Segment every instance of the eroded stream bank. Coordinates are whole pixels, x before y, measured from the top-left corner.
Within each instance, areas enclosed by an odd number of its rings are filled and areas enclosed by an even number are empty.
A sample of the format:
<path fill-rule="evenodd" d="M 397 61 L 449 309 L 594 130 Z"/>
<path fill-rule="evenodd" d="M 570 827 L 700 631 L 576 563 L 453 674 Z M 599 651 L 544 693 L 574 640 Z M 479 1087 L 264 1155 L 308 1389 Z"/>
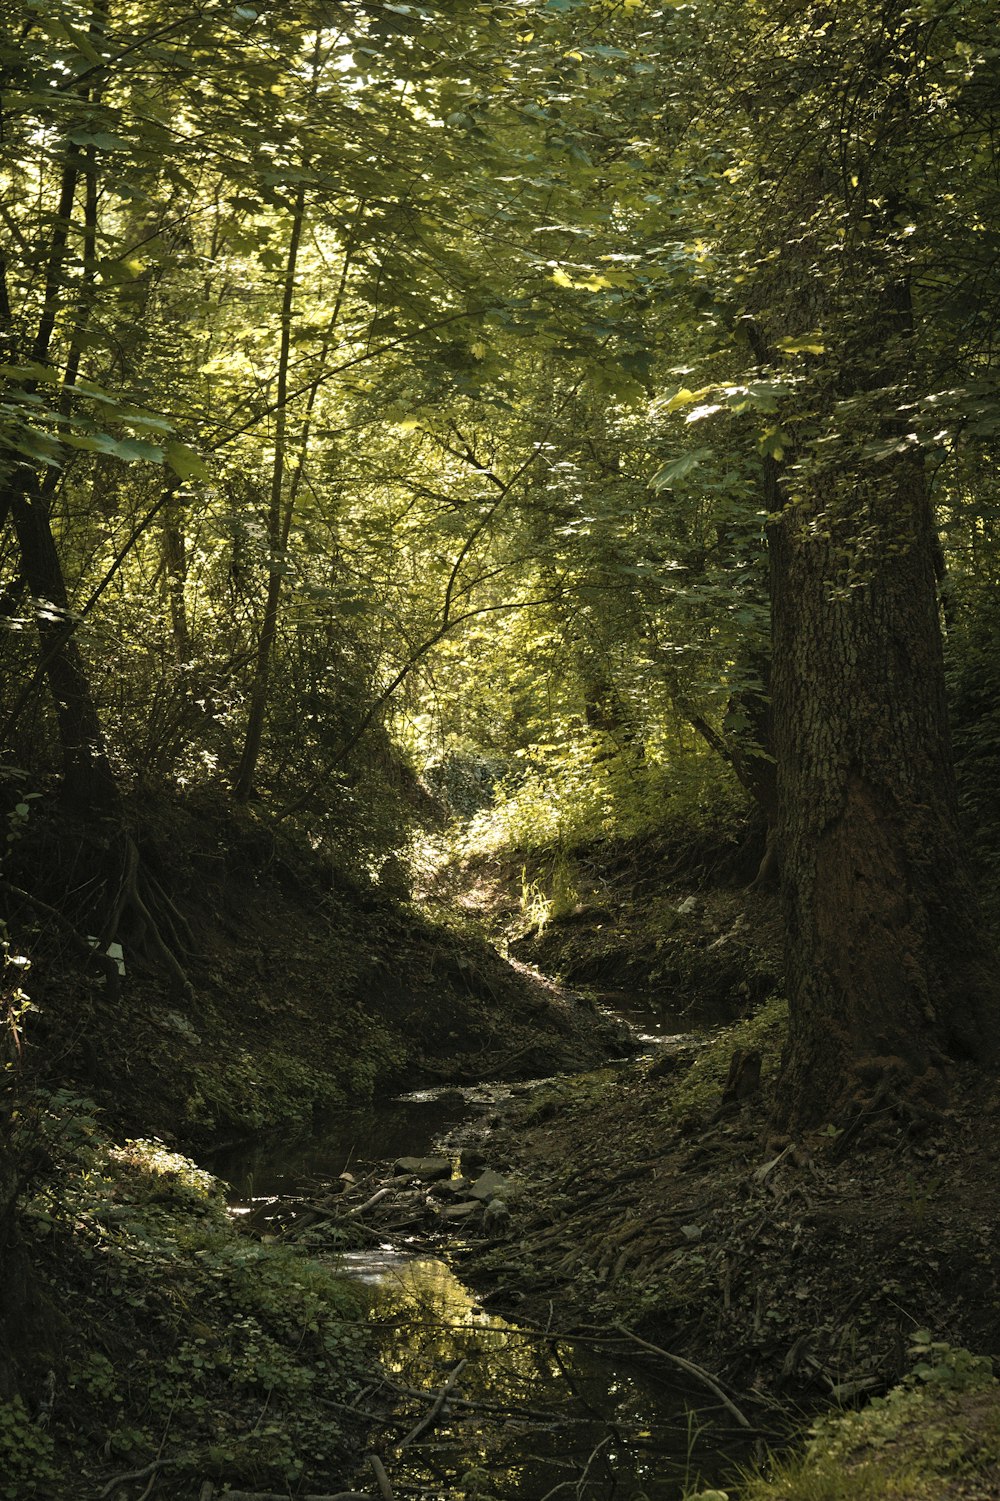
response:
<path fill-rule="evenodd" d="M 454 1269 L 471 1246 L 499 1243 L 495 1230 L 506 1221 L 505 1183 L 490 1167 L 490 1131 L 538 1095 L 573 1081 L 567 1077 L 516 1084 L 489 1084 L 421 1091 L 376 1107 L 338 1113 L 305 1139 L 264 1143 L 218 1156 L 212 1168 L 234 1186 L 234 1212 L 254 1234 L 294 1242 L 335 1263 L 361 1288 L 380 1353 L 384 1377 L 361 1404 L 373 1417 L 371 1448 L 382 1461 L 396 1496 L 519 1498 L 524 1501 L 573 1495 L 584 1501 L 675 1501 L 698 1480 L 715 1481 L 748 1451 L 752 1436 L 715 1395 L 679 1373 L 638 1363 L 602 1333 L 559 1333 L 559 1313 L 551 1304 L 542 1324 L 499 1315 Z M 652 1007 L 641 998 L 621 996 L 617 1014 L 626 1018 L 640 1047 L 652 1051 L 693 1045 L 690 1018 Z M 441 1160 L 409 1172 L 394 1171 L 393 1159 L 417 1159 L 433 1151 Z M 507 1311 L 518 1300 L 518 1266 L 512 1262 L 502 1298 Z M 353 1484 L 374 1494 L 372 1472 L 366 1469 Z M 448 1400 L 435 1412 L 435 1402 L 446 1387 Z"/>

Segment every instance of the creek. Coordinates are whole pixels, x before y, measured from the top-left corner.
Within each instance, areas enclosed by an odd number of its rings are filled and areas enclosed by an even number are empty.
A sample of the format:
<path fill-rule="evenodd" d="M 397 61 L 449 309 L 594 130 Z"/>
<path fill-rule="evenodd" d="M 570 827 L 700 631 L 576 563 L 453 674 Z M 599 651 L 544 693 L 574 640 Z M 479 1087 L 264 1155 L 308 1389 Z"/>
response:
<path fill-rule="evenodd" d="M 366 1304 L 389 1387 L 415 1418 L 426 1413 L 458 1364 L 464 1361 L 447 1406 L 433 1425 L 399 1452 L 373 1434 L 372 1448 L 382 1453 L 396 1499 L 539 1501 L 677 1501 L 692 1486 L 714 1484 L 746 1449 L 745 1436 L 728 1433 L 726 1412 L 708 1408 L 705 1391 L 681 1388 L 675 1379 L 591 1343 L 555 1335 L 558 1313 L 548 1329 L 517 1325 L 491 1311 L 449 1263 L 457 1242 L 428 1251 L 425 1238 L 398 1233 L 338 1256 L 338 1266 L 357 1284 Z M 428 1090 L 335 1114 L 298 1139 L 259 1142 L 217 1155 L 212 1170 L 233 1186 L 235 1212 L 258 1212 L 270 1203 L 312 1195 L 347 1171 L 361 1176 L 380 1163 L 384 1174 L 395 1157 L 435 1151 L 456 1157 L 471 1138 L 488 1155 L 489 1120 L 544 1081 Z M 691 1016 L 667 1013 L 640 997 L 615 997 L 614 1014 L 627 1021 L 640 1048 L 650 1050 L 694 1030 Z M 357 1489 L 376 1494 L 370 1471 L 354 1480 Z M 720 1018 L 698 1017 L 701 1028 Z"/>

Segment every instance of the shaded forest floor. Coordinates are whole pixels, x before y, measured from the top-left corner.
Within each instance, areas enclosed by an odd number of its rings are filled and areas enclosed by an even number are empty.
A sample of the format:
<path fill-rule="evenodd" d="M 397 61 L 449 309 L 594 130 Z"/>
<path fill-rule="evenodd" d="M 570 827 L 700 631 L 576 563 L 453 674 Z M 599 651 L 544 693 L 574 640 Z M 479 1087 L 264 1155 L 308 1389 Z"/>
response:
<path fill-rule="evenodd" d="M 843 1133 L 828 1129 L 792 1141 L 769 1131 L 767 1092 L 783 1033 L 783 1007 L 774 1003 L 707 1042 L 681 1044 L 650 1063 L 592 1074 L 539 1090 L 492 1134 L 490 1159 L 518 1185 L 504 1242 L 475 1250 L 466 1269 L 476 1281 L 496 1284 L 493 1304 L 545 1321 L 551 1302 L 573 1323 L 611 1327 L 623 1322 L 661 1346 L 712 1366 L 728 1388 L 753 1402 L 844 1400 L 891 1386 L 913 1363 L 908 1352 L 915 1331 L 928 1327 L 936 1338 L 986 1354 L 1000 1351 L 1000 1293 L 995 1233 L 1000 1204 L 996 1127 L 1000 1103 L 998 1081 L 956 1072 L 949 1108 L 914 1132 L 912 1120 L 884 1113 L 842 1150 Z M 766 1057 L 764 1087 L 752 1100 L 726 1107 L 723 1096 L 731 1052 L 739 1046 L 760 1048 Z"/>
<path fill-rule="evenodd" d="M 0 1101 L 0 1499 L 10 1501 L 197 1494 L 202 1481 L 295 1489 L 342 1479 L 361 1442 L 366 1420 L 347 1409 L 372 1373 L 374 1358 L 356 1301 L 340 1275 L 292 1250 L 235 1235 L 215 1182 L 184 1156 L 264 1130 L 307 1129 L 329 1109 L 423 1083 L 491 1077 L 515 1079 L 589 1067 L 622 1049 L 624 1032 L 590 1004 L 503 960 L 484 940 L 437 926 L 391 892 L 347 881 L 303 843 L 223 804 L 164 802 L 130 810 L 130 829 L 84 830 L 64 815 L 36 814 L 9 851 L 0 888 L 11 951 L 7 972 L 30 999 L 17 1003 L 15 1047 Z M 124 929 L 119 982 L 85 959 L 90 934 L 101 931 L 91 894 L 121 882 L 123 833 L 156 880 L 189 986 L 179 987 L 137 920 Z"/>
<path fill-rule="evenodd" d="M 754 1497 L 1000 1497 L 1000 1397 L 980 1358 L 1000 1356 L 1000 1269 L 995 1228 L 1000 1216 L 1000 1079 L 956 1065 L 946 1100 L 891 1099 L 847 1126 L 831 1123 L 794 1139 L 775 1133 L 769 1121 L 787 1021 L 781 987 L 781 929 L 775 896 L 708 879 L 699 869 L 658 886 L 640 850 L 616 855 L 619 880 L 592 861 L 573 877 L 578 898 L 556 920 L 518 932 L 513 904 L 494 901 L 492 910 L 513 934 L 510 950 L 602 991 L 644 988 L 693 1018 L 716 1022 L 705 1034 L 679 1037 L 630 1065 L 562 1081 L 518 1102 L 491 1135 L 491 1161 L 514 1182 L 503 1239 L 471 1247 L 462 1270 L 497 1309 L 545 1326 L 648 1343 L 706 1368 L 753 1422 L 775 1413 L 856 1405 L 891 1390 L 916 1367 L 942 1409 L 934 1455 L 917 1434 L 933 1407 L 890 1439 L 877 1405 L 847 1445 L 827 1432 L 804 1471 L 789 1471 Z M 734 1054 L 760 1053 L 761 1078 L 743 1093 L 730 1072 Z M 481 906 L 490 907 L 478 872 L 472 884 Z"/>
<path fill-rule="evenodd" d="M 833 1124 L 792 1141 L 771 1131 L 769 1103 L 782 1048 L 780 929 L 775 900 L 702 863 L 679 869 L 651 846 L 587 852 L 574 867 L 528 871 L 484 864 L 452 877 L 477 925 L 490 918 L 516 962 L 512 968 L 475 932 L 444 930 L 389 894 L 339 881 L 308 851 L 268 834 L 255 820 L 192 808 L 146 817 L 144 835 L 196 941 L 185 960 L 193 991 L 180 995 L 137 946 L 118 995 L 74 963 L 36 911 L 11 909 L 33 959 L 26 1045 L 34 1087 L 13 1142 L 25 1180 L 22 1216 L 8 1243 L 0 1456 L 18 1464 L 3 1501 L 104 1494 L 110 1476 L 144 1470 L 117 1493 L 179 1495 L 168 1475 L 315 1491 L 348 1466 L 365 1426 L 341 1410 L 365 1391 L 369 1359 L 348 1292 L 296 1250 L 232 1235 L 211 1180 L 159 1143 L 116 1145 L 128 1133 L 196 1150 L 249 1130 L 306 1122 L 326 1107 L 410 1083 L 564 1076 L 511 1100 L 489 1123 L 482 1154 L 510 1181 L 504 1217 L 456 1226 L 463 1271 L 490 1307 L 543 1329 L 580 1334 L 648 1358 L 693 1361 L 752 1425 L 771 1430 L 791 1416 L 887 1393 L 918 1364 L 906 1399 L 933 1398 L 941 1449 L 909 1463 L 920 1446 L 898 1432 L 929 1428 L 897 1403 L 898 1427 L 821 1440 L 822 1454 L 855 1489 L 774 1481 L 788 1501 L 882 1496 L 987 1501 L 1000 1496 L 1000 1400 L 977 1358 L 1000 1353 L 998 1080 L 956 1068 L 947 1104 L 889 1103 L 847 1132 Z M 623 1039 L 598 1002 L 638 990 L 691 1017 L 680 1036 L 628 1063 L 607 1066 Z M 40 824 L 17 850 L 17 880 L 53 899 L 55 832 Z M 733 1092 L 729 1066 L 737 1049 L 761 1054 L 760 1084 Z M 591 989 L 585 1001 L 532 971 L 534 965 Z"/>

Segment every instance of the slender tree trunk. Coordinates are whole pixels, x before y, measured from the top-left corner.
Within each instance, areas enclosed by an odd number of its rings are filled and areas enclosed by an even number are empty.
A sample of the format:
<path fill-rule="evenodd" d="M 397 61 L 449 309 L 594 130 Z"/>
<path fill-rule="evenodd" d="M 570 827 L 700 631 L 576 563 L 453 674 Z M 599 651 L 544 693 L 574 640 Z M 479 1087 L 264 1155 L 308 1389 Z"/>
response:
<path fill-rule="evenodd" d="M 718 729 L 699 712 L 679 705 L 687 720 L 709 747 L 731 767 L 739 783 L 754 802 L 766 825 L 765 848 L 751 887 L 772 886 L 777 872 L 777 842 L 778 808 L 777 770 L 773 752 L 773 717 L 769 687 L 770 659 L 755 655 L 753 665 L 761 676 L 760 686 L 741 688 L 731 696 L 722 730 Z"/>
<path fill-rule="evenodd" d="M 288 378 L 295 283 L 304 218 L 305 186 L 300 183 L 293 206 L 281 314 L 281 330 L 276 387 L 274 451 L 267 529 L 268 545 L 268 568 L 267 587 L 259 637 L 244 747 L 233 791 L 237 801 L 245 801 L 252 795 L 261 745 L 268 701 L 274 642 L 276 638 L 288 536 L 291 520 L 290 513 L 286 521 L 283 503 L 286 455 Z"/>
<path fill-rule="evenodd" d="M 63 569 L 51 527 L 49 504 L 51 490 L 28 463 L 8 469 L 0 498 L 0 524 L 10 518 L 18 542 L 22 577 L 34 601 L 39 641 L 38 679 L 46 677 L 52 694 L 62 752 L 64 797 L 82 810 L 110 811 L 119 808 L 120 796 L 107 756 L 91 686 L 74 636 L 76 623 L 71 613 Z M 67 144 L 60 179 L 58 206 L 47 253 L 42 310 L 29 354 L 33 364 L 47 364 L 65 289 L 65 267 L 72 214 L 81 177 L 84 183 L 83 270 L 69 341 L 60 406 L 62 417 L 68 418 L 72 409 L 72 391 L 79 369 L 81 349 L 93 301 L 97 238 L 96 152 Z M 18 353 L 4 267 L 0 262 L 0 331 L 14 359 Z M 100 35 L 106 20 L 108 5 L 98 0 L 91 19 L 91 36 Z M 32 376 L 21 385 L 26 395 L 33 395 L 38 383 Z"/>
<path fill-rule="evenodd" d="M 167 487 L 161 534 L 161 547 L 166 591 L 168 599 L 175 666 L 179 674 L 191 660 L 192 647 L 186 600 L 187 574 L 187 551 L 184 524 L 183 506 L 174 498 L 179 485 L 172 481 Z"/>
<path fill-rule="evenodd" d="M 64 576 L 52 533 L 46 500 L 33 480 L 15 485 L 11 492 L 11 513 L 20 553 L 22 574 L 34 601 L 39 641 L 40 667 L 51 689 L 62 753 L 64 798 L 81 811 L 113 811 L 119 806 L 120 796 L 108 758 L 89 680 L 75 638 L 75 621 L 70 610 Z"/>

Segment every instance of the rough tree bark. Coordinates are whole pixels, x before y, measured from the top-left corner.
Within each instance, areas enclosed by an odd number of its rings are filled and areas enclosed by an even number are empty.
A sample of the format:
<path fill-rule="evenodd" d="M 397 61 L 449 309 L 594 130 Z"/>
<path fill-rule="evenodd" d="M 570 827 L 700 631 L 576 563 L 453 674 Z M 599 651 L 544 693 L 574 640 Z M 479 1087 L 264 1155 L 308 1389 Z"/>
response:
<path fill-rule="evenodd" d="M 851 1099 L 870 1100 L 877 1091 L 938 1093 L 945 1057 L 993 1058 L 997 1047 L 996 981 L 962 850 L 953 781 L 936 592 L 935 558 L 937 540 L 920 460 L 908 457 L 892 461 L 890 476 L 853 477 L 833 522 L 828 502 L 784 505 L 770 528 L 773 626 L 773 693 L 790 1037 L 781 1084 L 782 1111 L 791 1124 L 836 1118 Z M 845 560 L 863 526 L 871 562 L 867 572 L 845 585 Z"/>
<path fill-rule="evenodd" d="M 995 1062 L 1000 1052 L 1000 983 L 963 851 L 953 779 L 937 592 L 940 551 L 922 448 L 910 416 L 940 357 L 942 331 L 924 324 L 920 299 L 930 242 L 914 254 L 915 218 L 925 207 L 906 196 L 919 132 L 938 130 L 939 86 L 926 61 L 934 23 L 894 0 L 876 12 L 847 8 L 830 28 L 828 7 L 806 6 L 757 75 L 753 122 L 762 169 L 762 212 L 746 330 L 762 373 L 782 383 L 780 430 L 765 461 L 772 614 L 772 701 L 790 1036 L 779 1087 L 779 1114 L 790 1127 L 845 1119 L 876 1102 L 905 1111 L 942 1100 L 948 1058 Z"/>

